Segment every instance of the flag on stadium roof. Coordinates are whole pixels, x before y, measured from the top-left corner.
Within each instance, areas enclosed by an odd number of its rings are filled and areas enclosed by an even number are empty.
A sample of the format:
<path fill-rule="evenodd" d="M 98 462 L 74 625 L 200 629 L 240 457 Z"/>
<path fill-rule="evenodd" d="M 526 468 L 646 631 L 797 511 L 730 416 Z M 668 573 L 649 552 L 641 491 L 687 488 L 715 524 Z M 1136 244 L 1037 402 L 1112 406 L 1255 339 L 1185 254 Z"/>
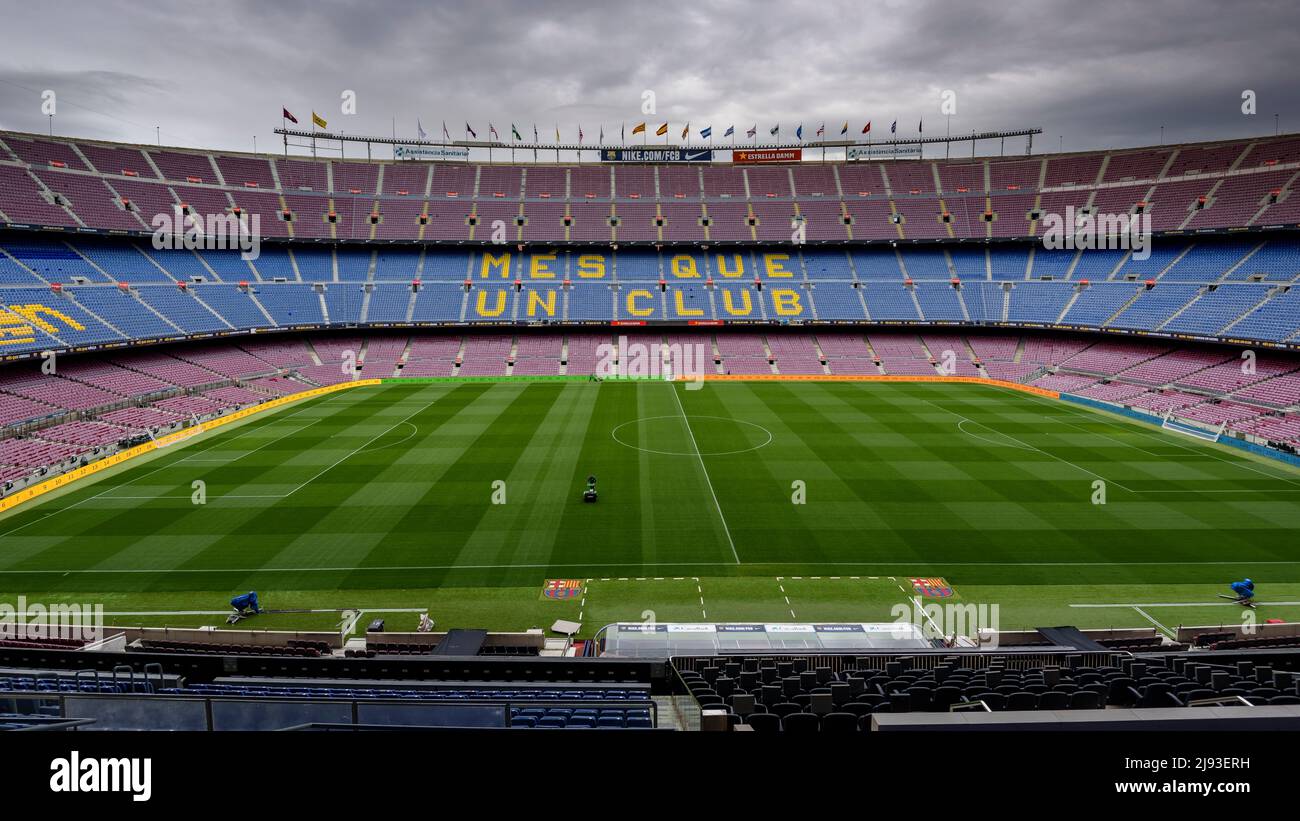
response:
<path fill-rule="evenodd" d="M 896 120 L 891 123 L 891 127 L 890 128 L 891 134 L 896 133 L 897 122 Z"/>
<path fill-rule="evenodd" d="M 560 131 L 557 123 L 555 130 L 555 140 L 558 144 L 561 139 Z"/>
<path fill-rule="evenodd" d="M 534 141 L 535 143 L 540 141 L 537 127 L 534 122 Z"/>
<path fill-rule="evenodd" d="M 656 132 L 656 136 L 665 136 L 668 132 L 668 123 L 666 122 L 658 128 Z"/>
<path fill-rule="evenodd" d="M 802 141 L 802 123 L 800 123 L 796 130 L 796 138 Z"/>
<path fill-rule="evenodd" d="M 620 142 L 625 142 L 626 138 L 626 128 L 625 123 L 621 123 L 620 130 Z"/>
<path fill-rule="evenodd" d="M 578 143 L 581 144 L 584 138 L 584 133 L 580 124 L 578 130 Z"/>
<path fill-rule="evenodd" d="M 688 136 L 690 127 L 689 122 L 684 126 L 681 137 L 684 141 Z"/>
<path fill-rule="evenodd" d="M 470 126 L 466 121 L 465 128 L 466 132 L 472 137 L 477 138 L 477 134 Z"/>
<path fill-rule="evenodd" d="M 711 138 L 711 125 L 700 130 L 699 134 L 702 139 L 707 139 Z"/>
<path fill-rule="evenodd" d="M 514 124 L 512 122 L 511 126 L 512 138 L 513 140 L 522 141 L 522 138 Z"/>
<path fill-rule="evenodd" d="M 825 123 L 823 122 L 816 132 L 816 136 L 823 136 L 825 129 Z"/>
<path fill-rule="evenodd" d="M 603 145 L 603 140 L 604 136 L 603 131 L 603 122 L 600 126 L 599 134 L 598 138 L 598 142 Z"/>
<path fill-rule="evenodd" d="M 450 135 L 447 127 L 445 121 L 442 121 L 442 129 L 443 135 L 445 140 L 451 140 Z"/>
<path fill-rule="evenodd" d="M 867 121 L 862 130 L 862 133 L 865 134 L 870 133 L 871 129 L 871 121 Z"/>
<path fill-rule="evenodd" d="M 492 123 L 489 123 L 489 132 L 492 137 L 499 139 L 499 135 Z"/>
<path fill-rule="evenodd" d="M 847 134 L 848 130 L 848 125 L 849 125 L 847 121 L 845 121 L 842 126 L 840 133 L 842 136 Z"/>
<path fill-rule="evenodd" d="M 918 122 L 918 133 L 923 133 L 923 119 Z"/>
<path fill-rule="evenodd" d="M 779 134 L 780 127 L 778 122 L 778 124 L 774 126 L 770 129 L 770 135 L 775 135 Z"/>
<path fill-rule="evenodd" d="M 746 133 L 747 138 L 751 138 L 755 136 L 757 131 L 757 127 L 755 123 Z"/>
<path fill-rule="evenodd" d="M 633 127 L 632 133 L 633 135 L 645 132 L 647 123 L 643 122 Z"/>
<path fill-rule="evenodd" d="M 286 109 L 288 108 L 282 108 L 282 118 L 294 123 L 298 125 L 299 120 Z"/>
<path fill-rule="evenodd" d="M 734 135 L 735 132 L 734 125 L 730 125 L 724 134 L 724 137 Z"/>
<path fill-rule="evenodd" d="M 327 121 L 321 117 L 313 111 L 312 114 L 312 121 L 314 125 L 323 128 L 327 128 Z"/>
<path fill-rule="evenodd" d="M 417 118 L 417 131 L 418 139 L 423 141 L 427 139 L 427 134 L 423 128 L 421 122 L 419 118 Z"/>

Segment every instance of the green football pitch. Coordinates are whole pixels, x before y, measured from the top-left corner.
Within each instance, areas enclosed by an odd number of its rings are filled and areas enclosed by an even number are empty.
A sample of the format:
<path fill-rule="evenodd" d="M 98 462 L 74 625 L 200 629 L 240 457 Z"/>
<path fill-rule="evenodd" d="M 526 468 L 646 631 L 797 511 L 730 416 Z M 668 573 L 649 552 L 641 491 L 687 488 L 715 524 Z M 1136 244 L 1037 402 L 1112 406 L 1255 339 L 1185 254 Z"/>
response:
<path fill-rule="evenodd" d="M 230 596 L 254 588 L 269 608 L 317 611 L 263 615 L 251 625 L 275 629 L 333 629 L 344 609 L 387 618 L 390 629 L 414 629 L 417 611 L 428 610 L 439 627 L 525 628 L 578 619 L 586 636 L 612 621 L 892 621 L 891 608 L 911 600 L 911 577 L 943 577 L 963 603 L 997 604 L 1002 629 L 1071 624 L 1090 628 L 1239 624 L 1241 609 L 1217 597 L 1231 580 L 1250 575 L 1259 589 L 1258 618 L 1300 619 L 1300 471 L 1276 462 L 1064 402 L 985 385 L 865 382 L 707 382 L 699 391 L 663 382 L 503 381 L 386 383 L 302 401 L 161 450 L 31 503 L 0 519 L 0 602 L 103 603 L 109 624 L 190 625 L 221 623 Z M 548 579 L 580 580 L 578 595 L 557 601 L 541 594 Z M 599 502 L 587 505 L 580 498 L 589 474 L 598 477 Z"/>

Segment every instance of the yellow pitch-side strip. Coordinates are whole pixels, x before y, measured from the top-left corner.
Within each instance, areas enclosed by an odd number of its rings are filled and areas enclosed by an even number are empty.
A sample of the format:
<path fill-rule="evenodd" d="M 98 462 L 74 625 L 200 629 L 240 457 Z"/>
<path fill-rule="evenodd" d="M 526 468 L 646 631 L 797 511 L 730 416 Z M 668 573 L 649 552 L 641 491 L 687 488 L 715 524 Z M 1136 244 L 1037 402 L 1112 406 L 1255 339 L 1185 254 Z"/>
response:
<path fill-rule="evenodd" d="M 204 422 L 197 426 L 181 430 L 119 452 L 100 460 L 28 487 L 0 500 L 0 513 L 81 479 L 176 442 L 291 403 L 348 389 L 382 384 L 380 379 L 365 379 L 331 385 L 277 398 L 262 404 L 242 409 L 226 416 Z"/>
<path fill-rule="evenodd" d="M 1006 388 L 1051 398 L 1059 398 L 1059 392 L 1024 384 L 978 377 L 927 375 L 861 375 L 795 374 L 786 375 L 772 374 L 706 374 L 701 377 L 707 381 L 782 381 L 865 382 L 928 382 L 980 384 Z M 690 381 L 692 377 L 678 376 L 678 381 Z"/>

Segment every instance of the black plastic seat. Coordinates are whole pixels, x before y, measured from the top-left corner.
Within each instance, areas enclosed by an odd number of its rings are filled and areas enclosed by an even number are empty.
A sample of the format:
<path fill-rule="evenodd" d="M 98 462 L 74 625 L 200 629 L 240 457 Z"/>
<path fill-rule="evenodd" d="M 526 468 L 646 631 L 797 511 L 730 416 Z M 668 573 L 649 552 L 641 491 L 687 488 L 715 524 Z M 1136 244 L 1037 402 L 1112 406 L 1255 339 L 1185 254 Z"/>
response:
<path fill-rule="evenodd" d="M 821 717 L 821 732 L 826 733 L 854 733 L 858 731 L 858 716 L 848 712 L 832 712 Z"/>
<path fill-rule="evenodd" d="M 755 732 L 780 732 L 782 728 L 782 723 L 780 717 L 771 713 L 755 713 L 746 717 L 744 723 L 752 727 Z"/>
<path fill-rule="evenodd" d="M 1040 694 L 1038 708 L 1041 710 L 1056 710 L 1067 709 L 1069 702 L 1069 697 L 1067 693 L 1055 690 L 1050 690 Z"/>
<path fill-rule="evenodd" d="M 819 717 L 811 713 L 798 712 L 786 716 L 781 720 L 784 733 L 818 733 L 821 728 L 821 722 Z"/>

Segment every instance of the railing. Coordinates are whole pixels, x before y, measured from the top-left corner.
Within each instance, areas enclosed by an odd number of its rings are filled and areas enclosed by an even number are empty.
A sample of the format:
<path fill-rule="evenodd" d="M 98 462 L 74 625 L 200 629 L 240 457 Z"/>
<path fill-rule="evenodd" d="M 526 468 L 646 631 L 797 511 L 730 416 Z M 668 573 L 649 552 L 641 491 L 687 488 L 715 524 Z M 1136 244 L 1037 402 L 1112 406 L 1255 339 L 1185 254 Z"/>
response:
<path fill-rule="evenodd" d="M 658 705 L 649 699 L 573 700 L 458 699 L 454 700 L 364 699 L 190 695 L 151 695 L 63 692 L 18 692 L 0 692 L 0 712 L 52 722 L 94 723 L 105 730 L 177 730 L 200 731 L 239 730 L 279 730 L 305 724 L 323 723 L 348 725 L 401 724 L 410 719 L 410 726 L 472 727 L 511 727 L 511 708 L 587 708 L 646 709 L 650 713 L 652 727 L 659 728 Z"/>
<path fill-rule="evenodd" d="M 1054 665 L 1069 668 L 1077 666 L 1096 667 L 1113 665 L 1129 654 L 1120 652 L 1075 652 L 1047 651 L 1037 648 L 1027 648 L 1019 651 L 1009 648 L 993 652 L 972 648 L 971 652 L 953 652 L 953 648 L 944 648 L 929 652 L 910 649 L 905 653 L 864 655 L 851 653 L 833 654 L 780 653 L 776 652 L 722 654 L 714 656 L 672 657 L 673 668 L 700 672 L 706 667 L 753 659 L 781 662 L 806 661 L 808 668 L 825 667 L 837 672 L 852 669 L 885 671 L 888 663 L 903 663 L 906 669 L 932 669 L 944 664 L 954 664 L 963 669 L 985 669 L 996 664 L 1015 670 Z"/>

